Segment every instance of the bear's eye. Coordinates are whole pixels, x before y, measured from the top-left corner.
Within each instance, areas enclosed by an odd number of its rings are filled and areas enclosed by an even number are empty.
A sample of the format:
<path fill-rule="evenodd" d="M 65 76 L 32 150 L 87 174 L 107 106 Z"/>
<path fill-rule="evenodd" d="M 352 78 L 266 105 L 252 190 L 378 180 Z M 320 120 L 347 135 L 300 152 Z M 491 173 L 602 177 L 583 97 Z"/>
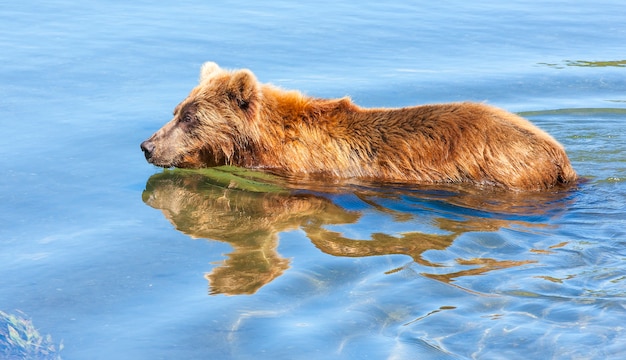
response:
<path fill-rule="evenodd" d="M 183 107 L 183 108 L 179 110 L 179 115 L 178 123 L 185 126 L 190 127 L 194 125 L 197 121 L 198 120 L 196 114 L 196 108 L 197 107 L 192 104 L 188 104 Z"/>
<path fill-rule="evenodd" d="M 194 118 L 192 114 L 188 113 L 185 113 L 181 119 L 180 121 L 183 123 L 190 123 L 192 122 Z"/>

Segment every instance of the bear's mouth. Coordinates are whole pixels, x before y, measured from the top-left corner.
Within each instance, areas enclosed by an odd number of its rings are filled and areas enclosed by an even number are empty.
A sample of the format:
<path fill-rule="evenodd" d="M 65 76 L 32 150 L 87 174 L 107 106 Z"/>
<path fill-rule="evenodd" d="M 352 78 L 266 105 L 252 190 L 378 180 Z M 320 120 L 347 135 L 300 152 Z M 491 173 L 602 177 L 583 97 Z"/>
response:
<path fill-rule="evenodd" d="M 148 163 L 164 168 L 172 168 L 172 167 L 193 169 L 218 166 L 227 164 L 226 157 L 223 153 L 214 151 L 206 148 L 200 149 L 194 149 L 190 151 L 181 152 L 180 149 L 158 149 L 158 147 L 153 141 L 147 140 L 141 144 L 141 148 Z"/>
<path fill-rule="evenodd" d="M 156 159 L 153 157 L 148 158 L 146 155 L 146 157 L 147 161 L 151 164 L 159 167 L 166 168 L 179 167 L 176 161 L 167 162 Z"/>
<path fill-rule="evenodd" d="M 181 167 L 186 167 L 183 166 L 178 165 L 183 162 L 184 156 L 180 156 L 175 159 L 171 160 L 165 160 L 157 156 L 153 153 L 149 151 L 144 150 L 144 155 L 147 162 L 153 165 L 164 168 Z"/>

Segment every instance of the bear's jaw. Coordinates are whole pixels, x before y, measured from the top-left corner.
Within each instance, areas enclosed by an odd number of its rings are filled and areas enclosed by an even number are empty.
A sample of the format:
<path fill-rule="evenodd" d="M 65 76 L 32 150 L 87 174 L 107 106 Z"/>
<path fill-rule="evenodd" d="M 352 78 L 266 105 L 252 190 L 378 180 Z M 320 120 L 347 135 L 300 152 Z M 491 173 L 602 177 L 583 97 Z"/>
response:
<path fill-rule="evenodd" d="M 218 153 L 208 150 L 202 149 L 180 154 L 175 159 L 164 166 L 165 167 L 172 167 L 192 169 L 213 167 L 217 166 L 226 165 L 226 158 Z M 155 165 L 162 166 L 162 165 L 155 164 Z"/>

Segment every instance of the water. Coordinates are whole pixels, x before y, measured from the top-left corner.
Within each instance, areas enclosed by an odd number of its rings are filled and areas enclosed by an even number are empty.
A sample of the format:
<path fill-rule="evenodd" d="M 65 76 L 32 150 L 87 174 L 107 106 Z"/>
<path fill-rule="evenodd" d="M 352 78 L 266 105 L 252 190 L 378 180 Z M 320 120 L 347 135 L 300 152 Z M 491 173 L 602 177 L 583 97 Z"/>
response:
<path fill-rule="evenodd" d="M 3 175 L 0 181 L 0 310 L 29 318 L 42 336 L 49 335 L 63 359 L 349 358 L 428 359 L 501 358 L 620 359 L 626 356 L 626 265 L 626 130 L 625 12 L 620 1 L 472 2 L 453 1 L 424 4 L 401 2 L 249 2 L 241 1 L 164 3 L 107 1 L 79 3 L 64 1 L 5 2 L 0 13 L 0 114 Z M 564 144 L 577 171 L 589 181 L 566 193 L 526 196 L 467 188 L 362 184 L 312 184 L 290 179 L 258 179 L 254 173 L 228 171 L 199 173 L 163 171 L 147 165 L 137 145 L 170 118 L 172 109 L 196 83 L 200 64 L 210 59 L 230 68 L 250 67 L 261 80 L 321 97 L 351 96 L 361 106 L 395 106 L 464 100 L 485 101 L 525 115 Z M 226 189 L 224 180 L 236 182 L 240 188 Z"/>

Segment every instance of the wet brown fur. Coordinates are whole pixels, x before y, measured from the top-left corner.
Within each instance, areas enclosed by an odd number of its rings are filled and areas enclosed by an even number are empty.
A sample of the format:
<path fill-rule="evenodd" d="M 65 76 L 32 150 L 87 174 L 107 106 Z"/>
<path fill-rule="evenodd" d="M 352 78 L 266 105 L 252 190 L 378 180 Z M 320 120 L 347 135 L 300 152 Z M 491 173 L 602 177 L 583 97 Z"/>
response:
<path fill-rule="evenodd" d="M 279 173 L 344 178 L 425 183 L 454 183 L 463 182 L 523 190 L 543 190 L 574 183 L 577 177 L 562 146 L 550 136 L 521 117 L 491 106 L 475 103 L 455 103 L 417 106 L 395 109 L 384 108 L 366 109 L 355 105 L 349 98 L 335 99 L 321 99 L 305 96 L 296 91 L 286 91 L 267 84 L 260 84 L 249 70 L 225 71 L 212 62 L 203 66 L 200 83 L 175 110 L 173 119 L 143 144 L 149 143 L 155 149 L 146 156 L 151 163 L 165 167 L 206 167 L 226 164 L 251 168 L 266 169 Z"/>

